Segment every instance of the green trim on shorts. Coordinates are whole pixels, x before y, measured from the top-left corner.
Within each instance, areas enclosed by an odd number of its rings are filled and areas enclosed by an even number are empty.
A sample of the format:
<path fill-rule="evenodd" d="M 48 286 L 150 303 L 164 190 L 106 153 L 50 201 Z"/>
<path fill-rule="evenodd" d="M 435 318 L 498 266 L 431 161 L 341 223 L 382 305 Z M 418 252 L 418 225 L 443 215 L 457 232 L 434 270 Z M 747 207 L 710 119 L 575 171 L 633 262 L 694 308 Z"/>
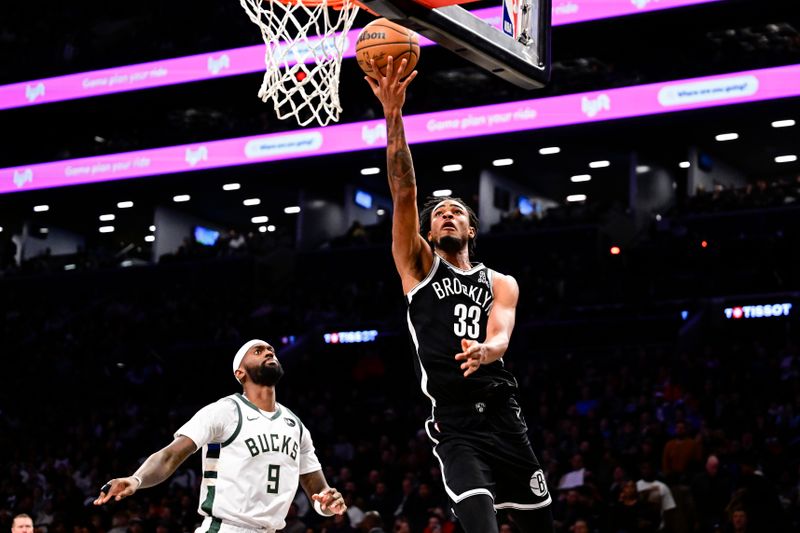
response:
<path fill-rule="evenodd" d="M 207 495 L 205 500 L 201 506 L 201 510 L 208 514 L 210 516 L 213 510 L 213 505 L 215 497 L 215 486 L 208 486 L 207 489 Z M 212 520 L 212 525 L 208 532 L 217 531 L 221 522 L 217 526 L 214 530 L 214 524 Z"/>
<path fill-rule="evenodd" d="M 219 530 L 222 524 L 222 523 L 221 519 L 212 516 L 212 520 L 209 529 L 207 533 L 218 533 Z"/>

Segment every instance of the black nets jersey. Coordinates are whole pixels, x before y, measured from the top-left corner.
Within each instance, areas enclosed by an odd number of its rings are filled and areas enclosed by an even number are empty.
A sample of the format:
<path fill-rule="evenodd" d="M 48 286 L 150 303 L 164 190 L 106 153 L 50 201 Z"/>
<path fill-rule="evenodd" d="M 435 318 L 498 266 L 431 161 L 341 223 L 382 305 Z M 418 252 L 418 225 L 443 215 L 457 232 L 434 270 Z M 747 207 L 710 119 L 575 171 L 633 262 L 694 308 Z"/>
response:
<path fill-rule="evenodd" d="M 415 350 L 415 366 L 422 390 L 431 400 L 434 406 L 448 406 L 480 401 L 502 390 L 507 394 L 513 393 L 517 386 L 515 378 L 504 367 L 502 359 L 488 365 L 483 365 L 466 379 L 460 367 L 462 361 L 455 361 L 455 354 L 462 352 L 461 339 L 469 339 L 481 342 L 485 341 L 488 316 L 493 304 L 493 271 L 482 264 L 477 264 L 468 270 L 457 269 L 434 253 L 434 260 L 428 276 L 407 294 L 407 320 L 412 343 Z"/>

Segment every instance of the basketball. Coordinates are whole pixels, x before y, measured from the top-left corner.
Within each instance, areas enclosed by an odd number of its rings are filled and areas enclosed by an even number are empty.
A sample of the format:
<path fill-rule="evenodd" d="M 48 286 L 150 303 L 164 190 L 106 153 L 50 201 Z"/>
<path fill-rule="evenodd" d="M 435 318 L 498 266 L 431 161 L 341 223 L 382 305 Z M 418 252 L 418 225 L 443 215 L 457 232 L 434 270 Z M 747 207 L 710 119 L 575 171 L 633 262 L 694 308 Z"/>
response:
<path fill-rule="evenodd" d="M 386 68 L 388 57 L 393 57 L 396 68 L 404 58 L 408 61 L 401 77 L 406 77 L 413 71 L 418 61 L 420 51 L 418 34 L 398 24 L 392 22 L 384 18 L 380 18 L 365 26 L 359 35 L 356 46 L 356 56 L 359 67 L 369 76 L 375 79 L 386 75 Z M 372 67 L 370 60 L 374 60 L 377 73 Z"/>

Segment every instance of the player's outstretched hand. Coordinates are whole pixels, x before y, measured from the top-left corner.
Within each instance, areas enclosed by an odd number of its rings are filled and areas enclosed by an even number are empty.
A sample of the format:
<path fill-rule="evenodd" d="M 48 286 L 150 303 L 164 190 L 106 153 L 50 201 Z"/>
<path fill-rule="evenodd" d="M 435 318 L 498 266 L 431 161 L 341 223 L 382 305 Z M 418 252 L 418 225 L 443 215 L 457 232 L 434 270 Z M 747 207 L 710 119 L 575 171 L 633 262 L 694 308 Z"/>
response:
<path fill-rule="evenodd" d="M 387 74 L 378 80 L 365 75 L 365 80 L 368 82 L 373 92 L 382 104 L 385 113 L 401 109 L 404 105 L 406 94 L 406 89 L 416 76 L 418 71 L 415 70 L 403 80 L 401 82 L 401 77 L 405 69 L 407 63 L 407 59 L 402 59 L 399 66 L 395 66 L 394 59 L 390 56 L 387 60 L 386 69 Z M 373 72 L 379 72 L 373 60 L 370 60 Z"/>
<path fill-rule="evenodd" d="M 485 345 L 474 340 L 462 339 L 461 342 L 462 352 L 455 355 L 455 359 L 462 362 L 460 367 L 464 372 L 464 377 L 467 377 L 478 370 L 481 365 L 486 359 L 486 350 Z"/>
<path fill-rule="evenodd" d="M 137 479 L 133 477 L 128 477 L 124 478 L 116 478 L 109 481 L 101 488 L 98 498 L 93 501 L 94 505 L 101 505 L 106 503 L 112 498 L 119 501 L 134 494 L 139 487 L 139 483 Z"/>
<path fill-rule="evenodd" d="M 321 510 L 324 512 L 329 512 L 340 515 L 344 513 L 347 509 L 347 508 L 342 495 L 336 488 L 329 487 L 317 494 L 313 494 L 312 498 L 315 502 L 319 502 Z"/>

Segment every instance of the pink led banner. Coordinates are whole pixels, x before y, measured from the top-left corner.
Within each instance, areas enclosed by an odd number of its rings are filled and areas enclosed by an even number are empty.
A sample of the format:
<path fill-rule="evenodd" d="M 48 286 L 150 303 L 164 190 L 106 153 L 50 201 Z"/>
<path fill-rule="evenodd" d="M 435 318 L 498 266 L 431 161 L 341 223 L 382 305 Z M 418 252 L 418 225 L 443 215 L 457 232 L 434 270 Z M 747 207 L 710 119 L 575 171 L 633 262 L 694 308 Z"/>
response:
<path fill-rule="evenodd" d="M 408 142 L 413 144 L 440 141 L 626 118 L 789 97 L 800 96 L 800 64 L 788 66 L 569 95 L 415 115 L 405 117 Z M 0 193 L 4 193 L 206 169 L 379 148 L 386 145 L 386 131 L 383 119 L 363 122 L 124 153 L 0 169 Z"/>
<path fill-rule="evenodd" d="M 103 95 L 257 72 L 264 71 L 264 45 L 257 45 L 196 55 L 24 82 L 0 86 L 0 110 Z M 554 0 L 552 20 L 554 25 L 561 25 L 704 3 L 717 2 L 723 0 Z M 474 11 L 477 16 L 499 28 L 501 23 L 501 7 L 493 7 Z M 355 44 L 359 28 L 348 33 L 349 45 L 344 57 L 355 56 Z M 427 46 L 434 43 L 423 38 L 420 45 Z M 253 98 L 258 90 L 254 85 Z"/>

